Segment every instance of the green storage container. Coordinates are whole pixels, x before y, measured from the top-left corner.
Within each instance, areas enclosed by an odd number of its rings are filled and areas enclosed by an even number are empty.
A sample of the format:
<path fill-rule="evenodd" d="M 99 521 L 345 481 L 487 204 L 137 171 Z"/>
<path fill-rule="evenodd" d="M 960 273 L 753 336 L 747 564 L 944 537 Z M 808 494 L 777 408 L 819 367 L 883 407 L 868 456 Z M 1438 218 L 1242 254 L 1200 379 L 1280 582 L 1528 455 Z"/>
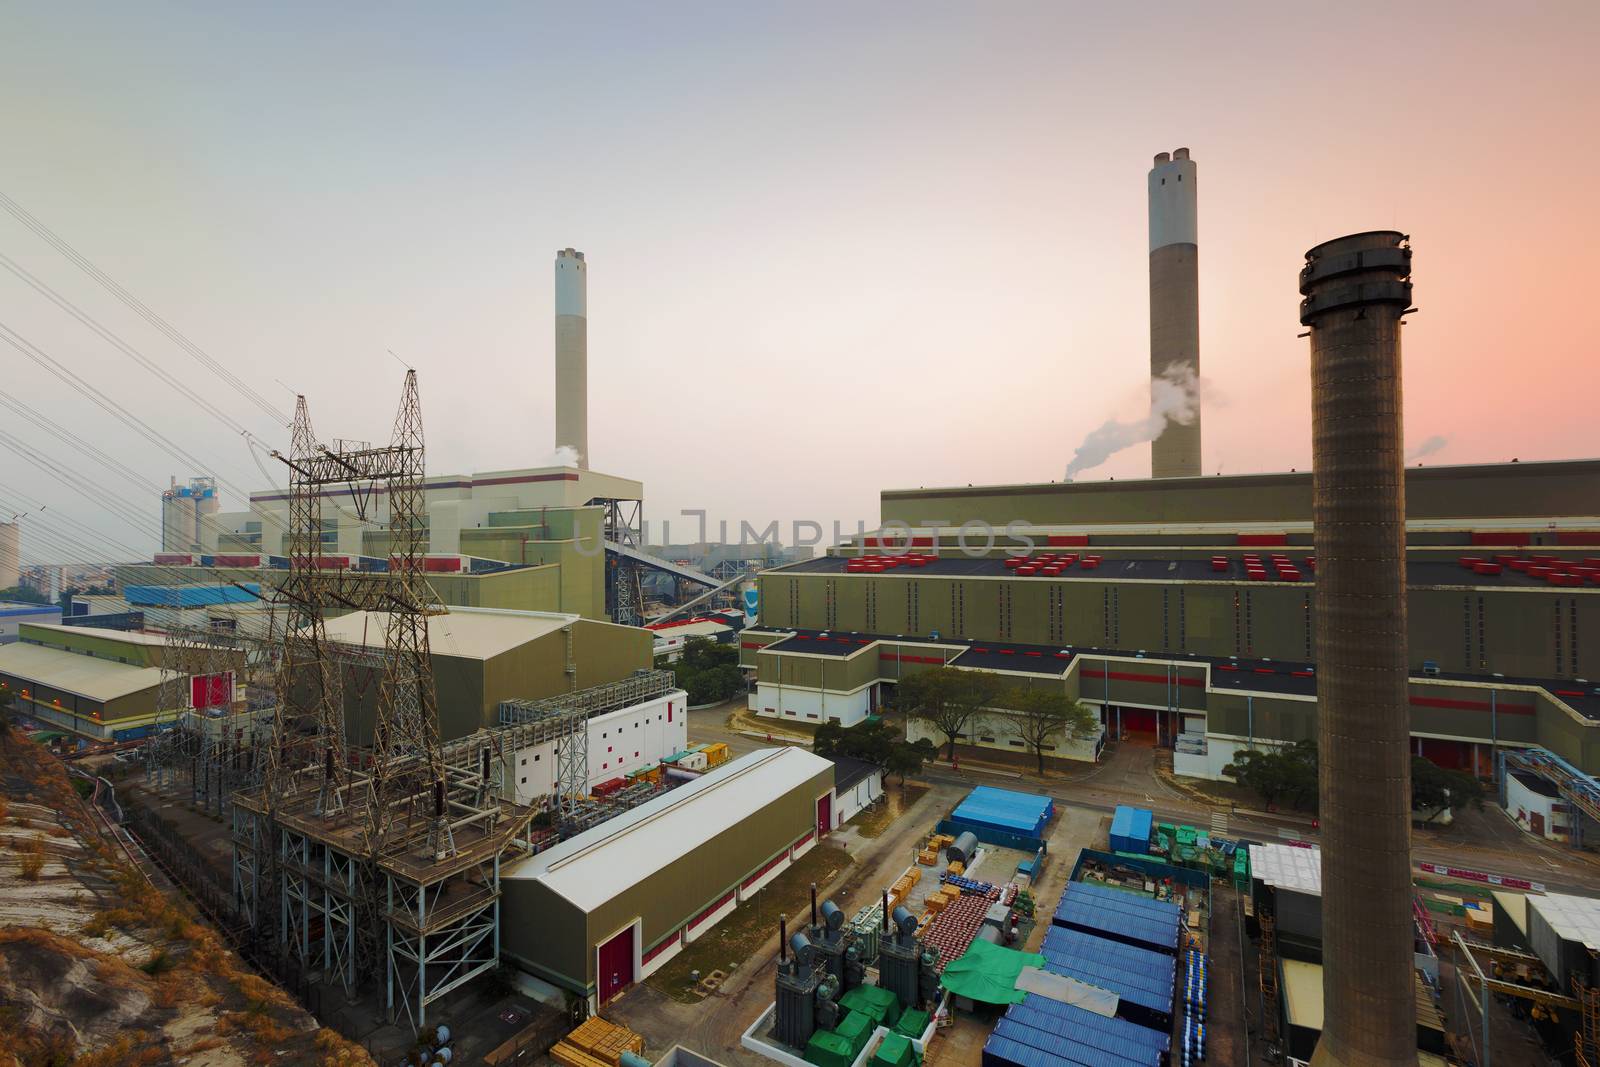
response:
<path fill-rule="evenodd" d="M 897 1033 L 887 1034 L 870 1060 L 874 1067 L 909 1067 L 914 1061 L 914 1053 L 909 1039 Z"/>
<path fill-rule="evenodd" d="M 1192 826 L 1185 825 L 1177 827 L 1176 838 L 1177 843 L 1181 846 L 1195 846 L 1199 832 L 1196 828 Z"/>
<path fill-rule="evenodd" d="M 866 1015 L 858 1011 L 850 1011 L 832 1032 L 849 1042 L 850 1050 L 848 1061 L 853 1061 L 865 1047 L 876 1027 L 873 1021 Z"/>
<path fill-rule="evenodd" d="M 859 1051 L 852 1048 L 849 1039 L 834 1032 L 818 1030 L 810 1038 L 803 1059 L 817 1067 L 849 1067 Z"/>
<path fill-rule="evenodd" d="M 905 1009 L 894 1028 L 894 1032 L 913 1039 L 919 1039 L 926 1030 L 930 1020 L 930 1013 L 919 1009 Z"/>

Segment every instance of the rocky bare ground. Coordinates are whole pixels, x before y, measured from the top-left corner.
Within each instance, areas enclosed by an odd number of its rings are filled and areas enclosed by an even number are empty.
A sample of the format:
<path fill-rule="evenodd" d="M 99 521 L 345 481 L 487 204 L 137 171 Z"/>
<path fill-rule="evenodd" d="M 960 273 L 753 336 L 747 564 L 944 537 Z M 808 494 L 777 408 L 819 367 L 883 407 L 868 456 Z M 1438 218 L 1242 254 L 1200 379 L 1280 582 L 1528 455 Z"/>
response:
<path fill-rule="evenodd" d="M 44 749 L 13 733 L 0 737 L 0 1066 L 120 1067 L 180 1063 L 193 1067 L 247 1067 L 252 1064 L 312 1064 L 327 1067 L 372 1063 L 366 1053 L 319 1024 L 279 988 L 250 971 L 180 897 L 157 889 L 100 830 L 93 815 L 75 792 L 62 765 Z"/>

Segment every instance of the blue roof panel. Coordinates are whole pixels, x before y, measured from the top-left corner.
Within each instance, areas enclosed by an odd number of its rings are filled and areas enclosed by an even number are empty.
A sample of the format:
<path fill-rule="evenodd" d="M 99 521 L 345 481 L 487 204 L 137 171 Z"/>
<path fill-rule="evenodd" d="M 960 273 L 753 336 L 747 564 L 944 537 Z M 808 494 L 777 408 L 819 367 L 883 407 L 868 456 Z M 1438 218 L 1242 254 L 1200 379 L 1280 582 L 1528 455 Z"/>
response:
<path fill-rule="evenodd" d="M 1057 1001 L 1035 994 L 1027 994 L 1023 1003 L 1011 1006 L 1005 1016 L 1046 1032 L 1100 1033 L 1123 1040 L 1141 1044 L 1158 1052 L 1168 1051 L 1171 1046 L 1171 1034 L 1116 1017 L 1107 1017 L 1077 1006 Z M 1096 1043 L 1086 1038 L 1086 1043 Z"/>
<path fill-rule="evenodd" d="M 1059 1029 L 1039 1029 L 1009 1017 L 1000 1019 L 994 1031 L 995 1035 L 1057 1055 L 1070 1062 L 1076 1058 L 1088 1059 L 1085 1053 L 1122 1067 L 1157 1067 L 1161 1054 L 1149 1046 L 1095 1031 L 1081 1030 L 1066 1033 Z"/>

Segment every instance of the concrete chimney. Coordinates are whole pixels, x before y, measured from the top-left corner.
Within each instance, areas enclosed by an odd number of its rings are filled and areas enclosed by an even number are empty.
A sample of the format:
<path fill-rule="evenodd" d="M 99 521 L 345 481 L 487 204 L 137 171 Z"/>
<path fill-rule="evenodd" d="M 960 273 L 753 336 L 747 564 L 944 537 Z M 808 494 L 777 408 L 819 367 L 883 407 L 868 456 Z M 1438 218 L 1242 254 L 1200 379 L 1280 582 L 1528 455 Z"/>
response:
<path fill-rule="evenodd" d="M 1332 240 L 1309 250 L 1300 276 L 1301 322 L 1311 335 L 1314 537 L 1316 550 L 1315 619 L 1319 737 L 1325 1027 L 1311 1063 L 1318 1067 L 1413 1065 L 1417 1062 L 1410 863 L 1410 768 L 1400 320 L 1411 303 L 1411 250 L 1404 234 L 1379 230 Z"/>
<path fill-rule="evenodd" d="M 1152 382 L 1177 368 L 1184 381 L 1198 387 L 1199 367 L 1196 168 L 1186 147 L 1157 154 L 1148 176 L 1150 272 L 1150 333 Z M 1197 402 L 1193 421 L 1187 425 L 1169 421 L 1152 443 L 1152 477 L 1198 477 L 1201 473 L 1201 417 Z"/>
<path fill-rule="evenodd" d="M 587 274 L 584 254 L 569 247 L 557 252 L 555 266 L 555 354 L 556 448 L 568 447 L 576 451 L 578 467 L 588 469 L 590 459 L 587 440 Z"/>

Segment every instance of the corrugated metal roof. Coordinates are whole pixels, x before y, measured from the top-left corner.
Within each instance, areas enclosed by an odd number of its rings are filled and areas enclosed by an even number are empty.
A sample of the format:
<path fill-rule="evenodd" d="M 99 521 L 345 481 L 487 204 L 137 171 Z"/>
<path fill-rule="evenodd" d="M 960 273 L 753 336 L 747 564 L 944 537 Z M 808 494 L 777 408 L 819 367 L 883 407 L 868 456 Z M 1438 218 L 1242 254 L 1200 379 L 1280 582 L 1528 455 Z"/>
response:
<path fill-rule="evenodd" d="M 823 772 L 831 775 L 832 763 L 802 748 L 759 749 L 503 871 L 503 880 L 537 880 L 584 911 L 589 913 Z"/>
<path fill-rule="evenodd" d="M 1063 927 L 1054 926 L 1048 931 L 1040 950 L 1048 959 L 1076 957 L 1124 969 L 1130 977 L 1137 976 L 1151 991 L 1172 990 L 1175 976 L 1175 958 L 1162 952 L 1125 944 Z"/>
<path fill-rule="evenodd" d="M 980 786 L 973 789 L 952 813 L 951 819 L 1021 834 L 1037 835 L 1054 810 L 1050 797 L 984 786 Z"/>
<path fill-rule="evenodd" d="M 103 702 L 160 686 L 161 670 L 157 667 L 142 667 L 24 642 L 0 646 L 0 671 L 45 686 Z"/>
<path fill-rule="evenodd" d="M 1251 876 L 1270 886 L 1320 896 L 1322 874 L 1320 849 L 1315 846 L 1309 848 L 1278 844 L 1251 844 L 1250 849 Z"/>
<path fill-rule="evenodd" d="M 1592 952 L 1600 951 L 1600 900 L 1563 894 L 1552 893 L 1541 896 L 1532 894 L 1526 898 L 1528 907 L 1540 914 L 1558 936 L 1565 940 L 1581 943 Z"/>
<path fill-rule="evenodd" d="M 572 614 L 452 607 L 446 613 L 428 617 L 429 642 L 432 653 L 458 658 L 486 660 L 556 632 L 581 618 Z M 366 647 L 383 647 L 389 612 L 355 612 L 327 622 L 327 633 L 330 640 Z"/>
<path fill-rule="evenodd" d="M 1170 949 L 1177 945 L 1179 919 L 1175 916 L 1165 917 L 1134 909 L 1120 908 L 1107 900 L 1069 892 L 1063 896 L 1054 917 L 1054 925 L 1079 927 L 1089 931 L 1099 932 L 1158 948 Z"/>
<path fill-rule="evenodd" d="M 993 1034 L 1060 1057 L 1067 1063 L 1091 1063 L 1112 1065 L 1116 1067 L 1157 1067 L 1162 1055 L 1153 1048 L 1121 1036 L 1086 1030 L 1069 1032 L 1062 1028 L 1041 1030 L 1009 1016 L 1000 1020 Z"/>
<path fill-rule="evenodd" d="M 1120 1018 L 1103 1016 L 1087 1009 L 1034 994 L 1028 994 L 1022 1004 L 1010 1006 L 1006 1014 L 1038 1029 L 1062 1031 L 1069 1030 L 1091 1030 L 1104 1032 L 1138 1042 L 1159 1051 L 1167 1051 L 1171 1046 L 1171 1036 L 1168 1032 L 1157 1030 Z"/>

